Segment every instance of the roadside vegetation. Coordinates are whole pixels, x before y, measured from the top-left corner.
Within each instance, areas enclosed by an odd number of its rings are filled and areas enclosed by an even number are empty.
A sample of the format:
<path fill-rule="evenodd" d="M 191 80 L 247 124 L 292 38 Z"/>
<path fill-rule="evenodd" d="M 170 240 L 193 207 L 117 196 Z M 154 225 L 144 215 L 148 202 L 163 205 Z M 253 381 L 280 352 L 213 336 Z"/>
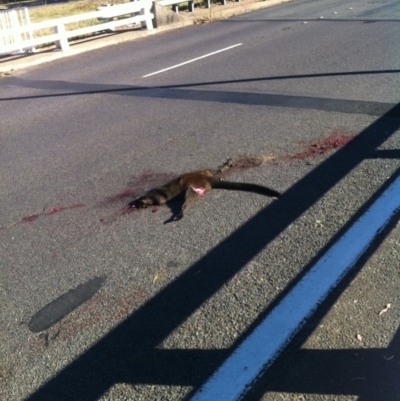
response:
<path fill-rule="evenodd" d="M 107 1 L 101 0 L 80 0 L 78 1 L 73 1 L 66 3 L 55 4 L 50 6 L 44 7 L 40 7 L 30 8 L 29 12 L 30 16 L 32 22 L 37 22 L 73 15 L 96 11 L 97 7 L 101 6 L 107 3 Z M 129 0 L 114 0 L 109 3 L 116 4 L 120 4 L 129 2 Z"/>

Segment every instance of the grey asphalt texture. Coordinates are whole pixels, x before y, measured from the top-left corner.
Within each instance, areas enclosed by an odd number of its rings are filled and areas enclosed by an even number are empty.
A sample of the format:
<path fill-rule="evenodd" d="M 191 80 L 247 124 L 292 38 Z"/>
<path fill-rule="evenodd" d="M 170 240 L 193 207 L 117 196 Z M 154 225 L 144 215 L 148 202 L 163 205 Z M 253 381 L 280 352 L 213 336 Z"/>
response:
<path fill-rule="evenodd" d="M 399 173 L 399 7 L 397 1 L 299 1 L 230 19 L 188 27 L 97 50 L 21 71 L 0 80 L 0 265 L 0 399 L 5 400 L 186 400 L 197 390 L 264 315 L 270 311 L 337 238 L 364 212 Z M 347 280 L 328 299 L 285 352 L 247 395 L 247 400 L 369 400 L 398 398 L 399 346 L 399 227 L 395 219 Z M 179 222 L 166 223 L 180 204 L 127 212 L 126 203 L 143 192 L 183 172 L 220 165 L 230 158 L 236 160 L 241 156 L 260 156 L 266 162 L 250 169 L 251 161 L 233 170 L 228 179 L 265 184 L 285 193 L 277 202 L 259 195 L 213 190 Z M 239 47 L 147 79 L 141 76 L 238 43 Z M 309 152 L 330 137 L 355 138 L 346 145 L 318 154 Z M 389 303 L 393 304 L 385 314 L 378 313 Z M 85 299 L 85 288 L 92 298 Z"/>

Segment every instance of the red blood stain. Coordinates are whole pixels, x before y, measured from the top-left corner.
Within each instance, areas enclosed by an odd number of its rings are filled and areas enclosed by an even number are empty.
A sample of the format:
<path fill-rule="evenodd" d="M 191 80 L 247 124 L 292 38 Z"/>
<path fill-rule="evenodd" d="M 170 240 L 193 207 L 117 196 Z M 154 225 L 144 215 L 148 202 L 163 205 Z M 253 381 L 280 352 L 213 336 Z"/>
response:
<path fill-rule="evenodd" d="M 140 175 L 133 177 L 131 182 L 130 185 L 132 186 L 145 185 L 150 183 L 156 179 L 157 181 L 157 176 L 161 175 L 149 169 L 148 170 L 144 170 Z"/>
<path fill-rule="evenodd" d="M 51 208 L 47 214 L 48 215 L 56 213 L 62 210 L 60 209 L 62 208 L 52 208 L 52 210 Z"/>
<path fill-rule="evenodd" d="M 128 188 L 120 192 L 115 195 L 109 196 L 99 203 L 99 206 L 105 206 L 116 203 L 120 203 L 129 201 L 133 200 L 146 192 L 150 189 L 164 184 L 177 176 L 177 174 L 171 173 L 157 173 L 151 170 L 144 170 L 141 174 L 134 176 L 128 184 Z M 117 214 L 118 216 L 126 214 L 132 212 L 136 208 L 122 208 Z"/>
<path fill-rule="evenodd" d="M 306 151 L 300 152 L 289 156 L 289 158 L 294 159 L 298 159 L 303 160 L 327 153 L 329 151 L 341 147 L 345 145 L 354 139 L 354 136 L 349 136 L 341 131 L 335 131 L 328 137 L 324 139 L 319 142 L 312 143 Z"/>
<path fill-rule="evenodd" d="M 152 211 L 152 213 L 154 213 L 158 211 L 158 209 L 157 208 L 153 208 Z"/>
<path fill-rule="evenodd" d="M 131 213 L 134 212 L 141 210 L 133 206 L 132 207 L 128 206 L 125 207 L 121 208 L 118 212 L 118 214 L 122 215 L 126 215 Z"/>
<path fill-rule="evenodd" d="M 78 204 L 74 205 L 65 207 L 60 207 L 52 208 L 47 212 L 46 212 L 25 217 L 20 220 L 24 223 L 31 222 L 42 216 L 48 216 L 62 211 L 74 209 L 83 207 L 86 205 L 82 204 Z"/>
<path fill-rule="evenodd" d="M 128 188 L 123 191 L 115 195 L 108 197 L 103 201 L 102 200 L 101 205 L 105 205 L 127 200 L 136 197 L 137 193 L 138 192 L 134 189 L 132 188 Z"/>
<path fill-rule="evenodd" d="M 41 216 L 41 214 L 37 214 L 29 216 L 28 216 L 21 219 L 21 222 L 25 223 L 27 222 L 31 222 L 35 220 Z"/>
<path fill-rule="evenodd" d="M 108 224 L 112 222 L 114 222 L 120 218 L 130 214 L 133 212 L 137 212 L 142 209 L 140 209 L 133 207 L 126 206 L 120 209 L 112 215 L 111 220 L 107 219 L 102 219 L 102 222 Z"/>
<path fill-rule="evenodd" d="M 65 207 L 58 207 L 52 208 L 44 215 L 49 215 L 57 213 L 62 211 L 74 209 L 83 207 L 86 205 L 82 204 L 78 204 L 74 205 Z"/>

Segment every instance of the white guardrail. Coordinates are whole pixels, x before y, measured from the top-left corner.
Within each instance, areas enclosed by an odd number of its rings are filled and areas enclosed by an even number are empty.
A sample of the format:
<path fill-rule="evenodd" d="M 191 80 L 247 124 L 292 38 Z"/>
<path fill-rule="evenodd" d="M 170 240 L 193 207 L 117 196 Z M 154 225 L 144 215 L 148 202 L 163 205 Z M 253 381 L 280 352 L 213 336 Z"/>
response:
<path fill-rule="evenodd" d="M 115 27 L 128 24 L 139 23 L 144 27 L 148 29 L 153 29 L 153 25 L 152 20 L 155 16 L 150 11 L 152 4 L 152 0 L 141 0 L 123 4 L 104 7 L 99 7 L 97 11 L 35 23 L 29 23 L 29 14 L 25 11 L 24 15 L 28 15 L 28 19 L 21 21 L 17 14 L 12 13 L 13 10 L 4 12 L 0 12 L 0 55 L 5 54 L 11 54 L 19 51 L 32 50 L 36 46 L 49 43 L 54 43 L 64 51 L 69 49 L 69 38 L 105 30 L 113 30 Z M 106 22 L 87 27 L 70 30 L 64 28 L 68 24 L 90 19 L 106 20 Z M 34 32 L 39 30 L 53 28 L 53 34 L 34 38 Z M 129 15 L 127 18 L 111 20 L 116 17 L 119 17 Z"/>

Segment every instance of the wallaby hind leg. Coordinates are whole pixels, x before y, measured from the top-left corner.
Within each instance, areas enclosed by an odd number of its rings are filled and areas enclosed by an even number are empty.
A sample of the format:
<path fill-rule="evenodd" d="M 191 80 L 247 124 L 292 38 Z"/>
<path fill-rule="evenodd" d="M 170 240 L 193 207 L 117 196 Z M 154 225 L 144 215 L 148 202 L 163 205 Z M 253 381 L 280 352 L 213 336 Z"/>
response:
<path fill-rule="evenodd" d="M 180 212 L 179 213 L 175 218 L 175 220 L 178 220 L 182 218 L 186 212 L 189 207 L 190 207 L 202 197 L 204 193 L 204 191 L 198 191 L 198 189 L 194 189 L 190 186 L 186 191 L 185 196 L 185 200 Z"/>

